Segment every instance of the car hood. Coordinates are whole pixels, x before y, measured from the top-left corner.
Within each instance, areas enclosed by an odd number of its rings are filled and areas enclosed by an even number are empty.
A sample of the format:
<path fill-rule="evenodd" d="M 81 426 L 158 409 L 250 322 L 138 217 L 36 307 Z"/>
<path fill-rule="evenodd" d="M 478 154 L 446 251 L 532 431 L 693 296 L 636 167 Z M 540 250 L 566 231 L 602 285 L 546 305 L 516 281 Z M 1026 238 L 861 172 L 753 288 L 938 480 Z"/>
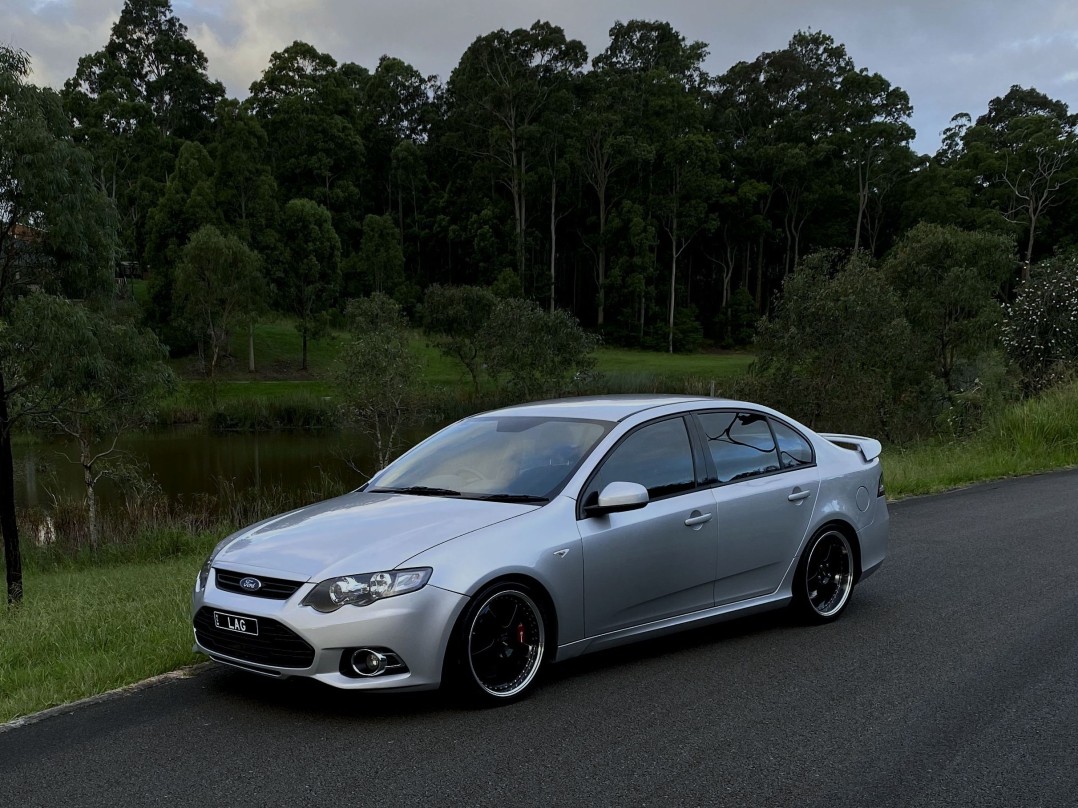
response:
<path fill-rule="evenodd" d="M 288 578 L 320 581 L 328 577 L 393 569 L 420 552 L 467 533 L 533 511 L 537 506 L 462 499 L 394 494 L 356 492 L 271 518 L 237 533 L 225 543 L 214 560 L 214 565 L 239 572 L 256 571 Z"/>

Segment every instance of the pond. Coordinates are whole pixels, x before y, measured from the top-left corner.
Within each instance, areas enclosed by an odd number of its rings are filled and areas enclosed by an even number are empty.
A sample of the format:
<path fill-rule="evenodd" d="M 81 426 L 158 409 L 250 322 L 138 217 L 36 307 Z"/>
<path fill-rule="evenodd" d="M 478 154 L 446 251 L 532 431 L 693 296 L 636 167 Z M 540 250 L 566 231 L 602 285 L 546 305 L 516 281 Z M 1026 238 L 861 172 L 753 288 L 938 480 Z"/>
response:
<path fill-rule="evenodd" d="M 377 468 L 372 440 L 359 433 L 346 431 L 213 434 L 199 426 L 130 434 L 120 439 L 118 449 L 149 472 L 170 498 L 216 493 L 224 483 L 239 488 L 269 489 L 275 487 L 294 490 L 316 485 L 323 473 L 340 480 L 347 487 L 358 487 L 367 477 L 350 467 L 370 472 Z M 80 467 L 64 457 L 77 458 L 77 448 L 73 443 L 46 441 L 14 445 L 16 497 L 19 506 L 48 506 L 54 497 L 78 499 L 85 495 Z M 405 435 L 402 449 L 409 447 L 440 427 L 440 423 L 413 428 Z M 118 485 L 105 480 L 98 489 L 105 507 L 119 498 Z"/>

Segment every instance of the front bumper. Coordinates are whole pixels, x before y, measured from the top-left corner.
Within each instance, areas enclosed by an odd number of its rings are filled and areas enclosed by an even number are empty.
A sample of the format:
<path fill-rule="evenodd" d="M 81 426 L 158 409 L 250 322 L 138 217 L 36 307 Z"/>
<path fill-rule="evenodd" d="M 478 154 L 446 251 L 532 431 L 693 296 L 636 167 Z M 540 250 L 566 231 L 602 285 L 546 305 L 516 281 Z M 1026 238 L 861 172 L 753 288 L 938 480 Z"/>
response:
<path fill-rule="evenodd" d="M 216 575 L 211 573 L 205 589 L 194 591 L 192 598 L 192 618 L 204 607 L 232 614 L 274 621 L 314 649 L 313 660 L 304 667 L 289 667 L 297 663 L 267 664 L 241 648 L 244 635 L 236 635 L 238 651 L 227 653 L 209 636 L 201 636 L 195 628 L 194 650 L 220 662 L 273 677 L 305 676 L 344 689 L 432 689 L 440 684 L 445 653 L 456 621 L 468 601 L 466 597 L 429 584 L 418 591 L 378 601 L 364 607 L 346 606 L 328 615 L 299 605 L 315 584 L 305 583 L 288 599 L 282 601 L 223 591 L 216 587 Z M 406 666 L 408 671 L 365 678 L 354 678 L 341 673 L 341 657 L 345 650 L 365 647 L 390 649 Z"/>

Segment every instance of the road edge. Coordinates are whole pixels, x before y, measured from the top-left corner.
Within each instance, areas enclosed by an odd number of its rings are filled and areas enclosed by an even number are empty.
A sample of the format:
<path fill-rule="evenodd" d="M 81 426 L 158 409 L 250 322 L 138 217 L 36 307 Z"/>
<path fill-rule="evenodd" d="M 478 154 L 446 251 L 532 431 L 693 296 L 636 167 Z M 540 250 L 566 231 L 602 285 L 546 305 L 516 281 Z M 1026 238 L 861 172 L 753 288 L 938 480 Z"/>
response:
<path fill-rule="evenodd" d="M 0 725 L 0 734 L 13 730 L 32 725 L 53 717 L 66 714 L 80 709 L 116 699 L 174 681 L 191 678 L 204 672 L 213 666 L 213 662 L 202 662 L 187 666 L 107 691 L 16 718 Z"/>

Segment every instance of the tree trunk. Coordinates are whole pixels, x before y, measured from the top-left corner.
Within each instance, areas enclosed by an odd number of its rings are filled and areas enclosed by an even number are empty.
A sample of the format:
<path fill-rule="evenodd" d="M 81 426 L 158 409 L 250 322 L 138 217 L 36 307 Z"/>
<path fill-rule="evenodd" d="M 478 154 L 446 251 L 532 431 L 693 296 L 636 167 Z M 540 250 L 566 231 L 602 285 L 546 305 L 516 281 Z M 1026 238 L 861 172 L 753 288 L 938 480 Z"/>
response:
<path fill-rule="evenodd" d="M 599 198 L 599 234 L 600 238 L 598 258 L 598 301 L 597 324 L 601 330 L 605 320 L 605 282 L 606 248 L 605 237 L 606 211 L 605 184 Z"/>
<path fill-rule="evenodd" d="M 249 354 L 249 373 L 254 373 L 256 369 L 255 365 L 254 336 L 253 319 L 249 324 L 249 338 L 248 342 Z"/>
<path fill-rule="evenodd" d="M 8 604 L 16 604 L 22 601 L 23 589 L 21 550 L 16 522 L 13 459 L 11 439 L 11 426 L 7 404 L 7 393 L 3 376 L 0 373 L 0 534 L 3 538 L 6 572 L 7 600 Z"/>
<path fill-rule="evenodd" d="M 80 440 L 80 460 L 83 471 L 86 496 L 90 545 L 93 550 L 98 550 L 99 536 L 97 518 L 95 483 L 89 443 Z"/>
<path fill-rule="evenodd" d="M 676 282 L 677 258 L 678 254 L 677 245 L 677 218 L 675 216 L 672 222 L 671 233 L 671 251 L 672 249 L 668 327 L 668 353 L 673 354 L 673 338 Z"/>
<path fill-rule="evenodd" d="M 555 302 L 556 270 L 555 266 L 556 256 L 556 181 L 552 174 L 551 185 L 550 231 L 550 311 L 553 315 L 555 308 Z"/>
<path fill-rule="evenodd" d="M 302 349 L 301 370 L 307 371 L 308 367 L 308 337 L 306 323 L 304 322 L 302 330 Z"/>

